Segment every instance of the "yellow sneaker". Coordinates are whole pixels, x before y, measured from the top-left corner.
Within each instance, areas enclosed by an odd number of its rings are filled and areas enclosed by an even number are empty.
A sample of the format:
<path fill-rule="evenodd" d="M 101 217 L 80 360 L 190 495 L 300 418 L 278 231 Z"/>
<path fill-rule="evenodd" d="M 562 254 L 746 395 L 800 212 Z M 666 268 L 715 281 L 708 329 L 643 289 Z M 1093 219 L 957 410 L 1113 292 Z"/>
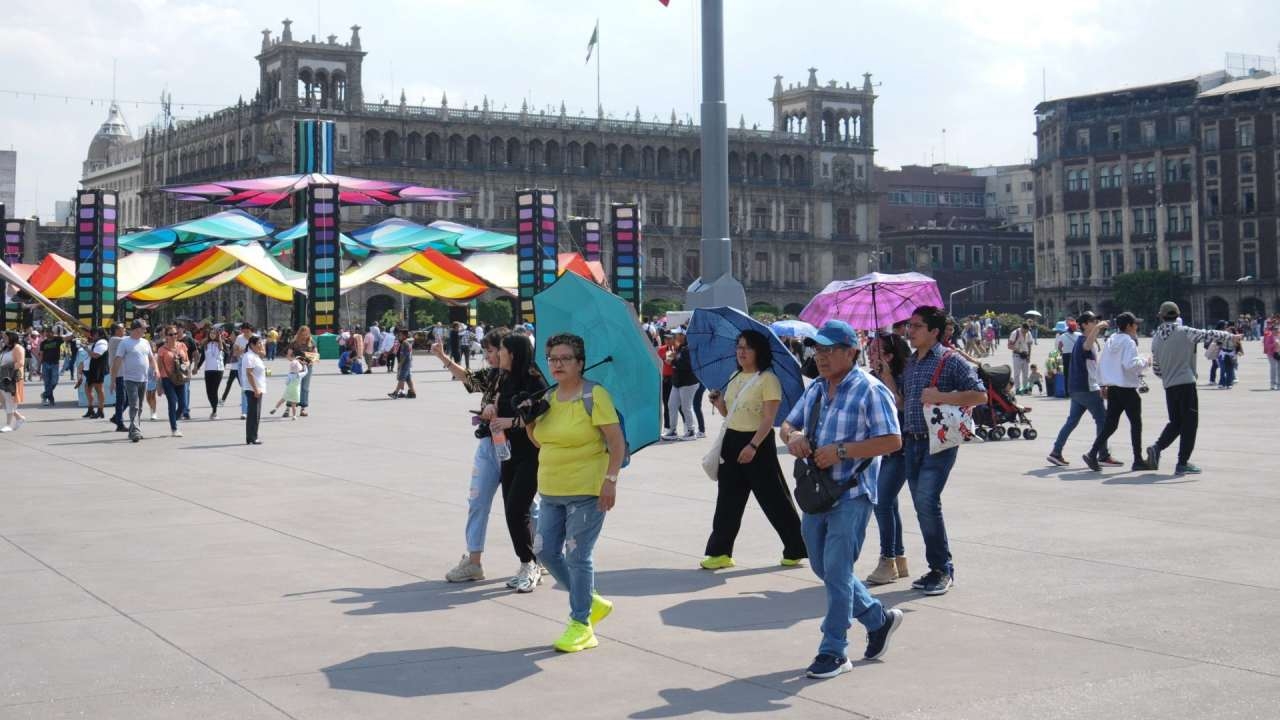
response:
<path fill-rule="evenodd" d="M 593 593 L 592 598 L 592 602 L 589 619 L 592 629 L 611 614 L 614 606 L 613 602 L 604 598 L 597 593 Z"/>
<path fill-rule="evenodd" d="M 703 569 L 714 570 L 732 568 L 735 564 L 732 557 L 726 555 L 706 557 L 700 564 Z"/>
<path fill-rule="evenodd" d="M 799 567 L 802 563 L 802 559 L 793 559 L 783 557 L 779 564 L 783 567 Z"/>
<path fill-rule="evenodd" d="M 571 620 L 563 633 L 553 644 L 555 650 L 567 653 L 577 652 L 598 646 L 598 642 L 590 625 L 584 624 Z"/>

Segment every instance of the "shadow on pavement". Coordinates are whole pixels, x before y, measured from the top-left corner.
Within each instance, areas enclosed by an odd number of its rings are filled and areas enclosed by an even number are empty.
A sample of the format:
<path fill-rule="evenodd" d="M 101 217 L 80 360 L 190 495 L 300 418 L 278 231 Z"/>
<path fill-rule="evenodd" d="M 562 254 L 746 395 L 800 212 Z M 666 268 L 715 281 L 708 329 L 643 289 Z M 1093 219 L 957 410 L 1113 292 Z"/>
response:
<path fill-rule="evenodd" d="M 372 693 L 405 698 L 456 693 L 493 691 L 506 687 L 542 671 L 537 662 L 554 657 L 557 653 L 546 645 L 541 647 L 502 652 L 472 648 L 450 647 L 371 653 L 322 669 L 332 689 Z"/>
<path fill-rule="evenodd" d="M 596 572 L 596 583 L 602 594 L 610 596 L 637 597 L 693 593 L 725 585 L 731 579 L 763 574 L 803 572 L 806 580 L 813 579 L 807 567 L 797 568 L 770 567 L 735 570 L 708 571 L 696 567 L 688 569 L 670 568 L 635 568 L 623 570 Z"/>
<path fill-rule="evenodd" d="M 1107 485 L 1125 485 L 1176 484 L 1198 482 L 1198 479 L 1170 474 L 1153 474 L 1149 473 L 1137 475 L 1126 473 L 1121 475 L 1109 477 L 1101 483 Z"/>
<path fill-rule="evenodd" d="M 381 588 L 334 588 L 286 594 L 285 597 L 301 597 L 331 593 L 348 593 L 349 597 L 340 597 L 331 601 L 336 604 L 349 605 L 366 605 L 345 611 L 349 615 L 369 615 L 429 612 L 449 609 L 497 597 L 507 596 L 515 592 L 496 580 L 479 583 L 460 584 L 441 581 L 422 581 L 404 585 Z"/>
<path fill-rule="evenodd" d="M 709 712 L 729 714 L 769 712 L 790 709 L 792 696 L 805 684 L 814 682 L 804 677 L 802 670 L 797 669 L 742 679 L 737 679 L 703 690 L 695 690 L 691 688 L 673 688 L 660 690 L 659 694 L 667 704 L 633 713 L 627 717 L 635 720 L 646 720 L 656 718 L 667 718 Z M 787 687 L 795 685 L 794 691 Z"/>
<path fill-rule="evenodd" d="M 661 610 L 660 617 L 665 625 L 713 632 L 752 631 L 789 628 L 798 623 L 822 617 L 826 611 L 826 590 L 821 584 L 792 591 L 769 591 L 742 593 L 734 597 L 691 599 Z M 887 607 L 893 607 L 904 601 L 922 597 L 918 591 L 905 588 L 900 590 L 874 594 Z M 860 627 L 856 623 L 850 638 L 857 635 Z"/>

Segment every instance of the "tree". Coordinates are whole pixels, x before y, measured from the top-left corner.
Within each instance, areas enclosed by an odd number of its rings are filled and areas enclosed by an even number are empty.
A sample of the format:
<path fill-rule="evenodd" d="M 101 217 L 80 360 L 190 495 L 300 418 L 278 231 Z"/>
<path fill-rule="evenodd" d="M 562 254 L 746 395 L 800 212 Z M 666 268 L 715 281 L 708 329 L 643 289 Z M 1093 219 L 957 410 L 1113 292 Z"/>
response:
<path fill-rule="evenodd" d="M 1116 306 L 1122 311 L 1129 311 L 1144 321 L 1148 332 L 1155 327 L 1159 305 L 1166 300 L 1173 300 L 1183 307 L 1189 307 L 1185 295 L 1185 286 L 1183 277 L 1175 272 L 1156 270 L 1146 270 L 1125 273 L 1115 276 L 1112 281 L 1112 295 Z"/>
<path fill-rule="evenodd" d="M 642 315 L 649 318 L 660 317 L 670 311 L 683 309 L 682 303 L 676 300 L 659 298 L 654 298 L 643 302 L 641 310 Z"/>
<path fill-rule="evenodd" d="M 477 319 L 487 326 L 506 326 L 511 323 L 512 315 L 512 307 L 509 301 L 497 300 L 479 302 L 477 306 Z"/>

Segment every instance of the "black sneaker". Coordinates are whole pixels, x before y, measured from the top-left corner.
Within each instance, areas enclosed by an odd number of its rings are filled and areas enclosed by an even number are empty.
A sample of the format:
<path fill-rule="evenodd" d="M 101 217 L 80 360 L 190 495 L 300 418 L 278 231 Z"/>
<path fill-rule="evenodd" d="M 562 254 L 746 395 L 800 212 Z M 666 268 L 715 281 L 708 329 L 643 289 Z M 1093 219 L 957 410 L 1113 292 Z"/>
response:
<path fill-rule="evenodd" d="M 129 432 L 129 428 L 122 424 L 117 424 L 115 428 L 115 432 Z"/>
<path fill-rule="evenodd" d="M 1151 470 L 1158 470 L 1161 451 L 1158 445 L 1153 444 L 1146 449 L 1146 461 Z"/>
<path fill-rule="evenodd" d="M 90 407 L 82 417 L 84 419 L 96 418 L 96 411 Z"/>
<path fill-rule="evenodd" d="M 1096 457 L 1092 453 L 1088 453 L 1082 456 L 1086 465 L 1092 470 L 1096 472 L 1101 472 L 1101 466 Z"/>
<path fill-rule="evenodd" d="M 1069 465 L 1069 461 L 1064 458 L 1059 451 L 1059 453 L 1050 453 L 1046 459 L 1050 464 L 1061 467 Z"/>
<path fill-rule="evenodd" d="M 924 574 L 912 582 L 911 587 L 914 589 L 922 589 L 930 578 L 932 572 Z"/>
<path fill-rule="evenodd" d="M 852 666 L 848 658 L 825 653 L 817 656 L 806 672 L 807 678 L 824 679 L 831 678 L 852 670 Z"/>
<path fill-rule="evenodd" d="M 1157 468 L 1144 460 L 1135 460 L 1131 468 L 1132 471 L 1151 471 Z"/>
<path fill-rule="evenodd" d="M 936 596 L 946 594 L 954 583 L 952 576 L 948 573 L 931 569 L 924 584 L 920 589 L 928 596 Z"/>
<path fill-rule="evenodd" d="M 1099 458 L 1099 464 L 1112 467 L 1119 467 L 1123 466 L 1123 462 L 1114 458 L 1115 457 L 1107 455 L 1109 456 Z"/>
<path fill-rule="evenodd" d="M 1189 463 L 1175 465 L 1175 475 L 1195 474 L 1199 474 L 1203 471 L 1197 466 L 1188 462 Z"/>
<path fill-rule="evenodd" d="M 869 632 L 867 645 L 864 655 L 864 659 L 875 660 L 884 656 L 888 650 L 890 637 L 901 623 L 904 617 L 902 611 L 895 608 L 885 612 L 886 619 L 884 623 L 879 629 Z"/>

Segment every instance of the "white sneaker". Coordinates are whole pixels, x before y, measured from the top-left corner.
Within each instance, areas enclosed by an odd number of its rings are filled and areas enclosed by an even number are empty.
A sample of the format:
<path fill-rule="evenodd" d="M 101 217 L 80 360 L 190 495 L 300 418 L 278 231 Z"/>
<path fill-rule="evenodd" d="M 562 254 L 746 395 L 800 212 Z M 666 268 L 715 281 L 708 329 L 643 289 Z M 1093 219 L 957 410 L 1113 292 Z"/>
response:
<path fill-rule="evenodd" d="M 6 425 L 2 427 L 0 427 L 0 433 L 6 433 L 11 432 L 15 429 L 7 425 Z"/>
<path fill-rule="evenodd" d="M 22 427 L 25 423 L 26 419 L 21 417 L 16 419 L 12 429 L 16 431 Z"/>
<path fill-rule="evenodd" d="M 183 433 L 179 430 L 174 430 L 172 433 L 172 437 L 176 437 L 179 438 L 184 437 Z"/>
<path fill-rule="evenodd" d="M 481 565 L 477 563 L 471 563 L 468 554 L 463 554 L 457 566 L 448 571 L 446 575 L 446 581 L 453 583 L 479 580 L 483 580 L 485 576 Z"/>
<path fill-rule="evenodd" d="M 541 571 L 540 567 L 536 561 L 522 564 L 517 577 L 517 584 L 515 588 L 518 593 L 529 593 L 533 592 L 541 581 Z"/>
<path fill-rule="evenodd" d="M 243 420 L 247 419 L 247 418 L 246 414 L 242 414 L 244 413 L 240 414 L 240 419 Z"/>
<path fill-rule="evenodd" d="M 696 438 L 700 439 L 704 439 L 706 437 L 706 433 L 703 431 L 698 431 L 696 434 Z"/>
<path fill-rule="evenodd" d="M 150 417 L 151 422 L 152 421 L 158 421 L 159 419 L 156 413 L 152 413 Z"/>

